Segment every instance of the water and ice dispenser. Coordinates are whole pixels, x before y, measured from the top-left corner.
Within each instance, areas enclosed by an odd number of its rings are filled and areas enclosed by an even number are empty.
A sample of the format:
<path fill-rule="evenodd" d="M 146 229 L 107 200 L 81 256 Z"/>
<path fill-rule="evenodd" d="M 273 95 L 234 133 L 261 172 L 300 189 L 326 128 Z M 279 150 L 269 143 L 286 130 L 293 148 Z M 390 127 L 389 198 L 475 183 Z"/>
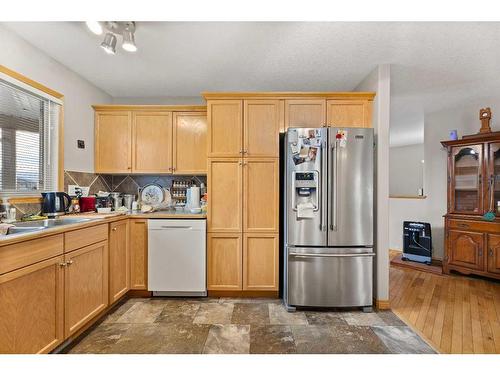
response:
<path fill-rule="evenodd" d="M 312 218 L 319 209 L 320 202 L 319 185 L 319 175 L 318 171 L 303 171 L 297 172 L 296 170 L 293 174 L 293 192 L 292 201 L 293 208 L 297 213 L 297 219 L 301 219 Z"/>

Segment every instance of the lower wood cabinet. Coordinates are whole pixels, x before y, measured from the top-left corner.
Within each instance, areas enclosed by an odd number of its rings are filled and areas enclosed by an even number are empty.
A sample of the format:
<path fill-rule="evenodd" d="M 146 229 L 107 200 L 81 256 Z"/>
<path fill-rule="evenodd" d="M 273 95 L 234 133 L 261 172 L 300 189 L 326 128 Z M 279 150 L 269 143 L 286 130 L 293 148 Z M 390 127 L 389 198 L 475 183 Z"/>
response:
<path fill-rule="evenodd" d="M 488 234 L 487 237 L 488 256 L 487 269 L 488 272 L 500 275 L 500 235 Z"/>
<path fill-rule="evenodd" d="M 131 219 L 129 223 L 129 236 L 130 258 L 130 289 L 135 290 L 147 290 L 147 248 L 148 250 L 147 220 L 143 219 Z"/>
<path fill-rule="evenodd" d="M 483 269 L 484 262 L 483 257 L 483 234 L 474 232 L 454 230 L 449 230 L 449 245 L 451 250 L 448 256 L 448 264 L 458 266 L 479 270 Z"/>
<path fill-rule="evenodd" d="M 109 302 L 112 304 L 123 296 L 130 289 L 130 258 L 128 241 L 129 241 L 128 219 L 117 221 L 109 224 Z"/>
<path fill-rule="evenodd" d="M 208 279 L 207 286 L 208 290 L 242 290 L 242 237 L 241 233 L 208 233 L 207 272 Z"/>
<path fill-rule="evenodd" d="M 261 233 L 245 233 L 243 239 L 243 290 L 278 290 L 279 282 L 279 235 L 275 234 Z"/>
<path fill-rule="evenodd" d="M 65 327 L 65 336 L 67 337 L 73 334 L 108 306 L 108 241 L 103 241 L 65 254 L 64 281 L 64 295 L 65 313 L 64 317 Z"/>
<path fill-rule="evenodd" d="M 64 307 L 63 302 L 64 292 L 63 285 L 64 281 L 63 260 L 63 256 L 59 256 L 4 274 L 0 276 L 0 353 L 6 354 L 47 353 L 63 342 L 64 338 Z"/>

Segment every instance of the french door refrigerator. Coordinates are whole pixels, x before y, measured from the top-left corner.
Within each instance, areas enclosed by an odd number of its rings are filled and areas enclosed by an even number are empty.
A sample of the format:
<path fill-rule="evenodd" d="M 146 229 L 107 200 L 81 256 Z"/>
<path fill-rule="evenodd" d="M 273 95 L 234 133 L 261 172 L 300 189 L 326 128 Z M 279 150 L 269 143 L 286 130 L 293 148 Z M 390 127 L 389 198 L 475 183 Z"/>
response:
<path fill-rule="evenodd" d="M 284 277 L 284 301 L 287 308 L 293 310 L 298 307 L 363 307 L 365 311 L 371 310 L 373 289 L 373 167 L 374 147 L 373 128 L 289 128 L 285 137 L 285 174 L 284 209 L 285 228 Z"/>

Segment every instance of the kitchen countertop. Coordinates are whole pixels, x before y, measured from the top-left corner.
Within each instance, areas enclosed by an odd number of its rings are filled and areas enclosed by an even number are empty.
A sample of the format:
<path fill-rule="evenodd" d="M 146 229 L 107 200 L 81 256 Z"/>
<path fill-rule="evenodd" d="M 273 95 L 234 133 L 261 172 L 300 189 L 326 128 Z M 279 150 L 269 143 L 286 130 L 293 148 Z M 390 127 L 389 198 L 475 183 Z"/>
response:
<path fill-rule="evenodd" d="M 143 213 L 139 211 L 120 213 L 113 212 L 109 214 L 89 213 L 73 214 L 65 215 L 65 217 L 79 217 L 89 219 L 88 221 L 67 224 L 36 231 L 9 235 L 0 235 L 0 247 L 16 243 L 34 239 L 41 238 L 70 231 L 107 223 L 123 219 L 131 218 L 144 219 L 206 219 L 206 213 L 195 214 L 188 212 L 182 212 L 171 210 L 162 211 L 147 213 Z"/>

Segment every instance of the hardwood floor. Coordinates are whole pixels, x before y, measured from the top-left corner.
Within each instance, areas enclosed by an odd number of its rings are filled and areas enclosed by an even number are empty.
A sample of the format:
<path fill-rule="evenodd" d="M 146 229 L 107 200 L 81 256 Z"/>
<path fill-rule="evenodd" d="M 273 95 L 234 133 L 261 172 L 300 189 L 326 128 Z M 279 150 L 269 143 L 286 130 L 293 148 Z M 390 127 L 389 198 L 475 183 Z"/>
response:
<path fill-rule="evenodd" d="M 490 281 L 484 279 L 455 275 L 437 275 L 399 267 L 390 266 L 390 297 L 392 310 L 403 320 L 417 331 L 437 350 L 442 353 L 495 353 L 500 354 L 500 282 Z"/>

